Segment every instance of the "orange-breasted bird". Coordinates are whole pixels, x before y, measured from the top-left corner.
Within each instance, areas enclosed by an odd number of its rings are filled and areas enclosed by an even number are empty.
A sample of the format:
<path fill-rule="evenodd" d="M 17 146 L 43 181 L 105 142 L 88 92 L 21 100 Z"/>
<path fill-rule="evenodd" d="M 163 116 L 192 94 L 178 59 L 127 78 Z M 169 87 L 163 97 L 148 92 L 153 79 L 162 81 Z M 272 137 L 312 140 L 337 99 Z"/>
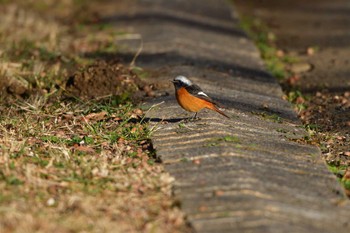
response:
<path fill-rule="evenodd" d="M 176 98 L 179 105 L 184 109 L 191 112 L 196 112 L 193 118 L 197 118 L 196 117 L 199 111 L 205 108 L 215 111 L 228 118 L 229 118 L 223 111 L 219 110 L 216 103 L 206 94 L 203 91 L 198 85 L 194 84 L 187 78 L 183 76 L 178 76 L 171 82 L 173 82 L 175 89 Z"/>

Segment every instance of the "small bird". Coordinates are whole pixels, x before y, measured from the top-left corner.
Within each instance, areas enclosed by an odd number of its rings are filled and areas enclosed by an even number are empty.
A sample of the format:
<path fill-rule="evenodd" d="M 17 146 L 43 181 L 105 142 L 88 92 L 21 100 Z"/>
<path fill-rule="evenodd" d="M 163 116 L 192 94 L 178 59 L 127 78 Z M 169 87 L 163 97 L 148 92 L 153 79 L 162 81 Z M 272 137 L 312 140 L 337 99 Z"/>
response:
<path fill-rule="evenodd" d="M 194 118 L 196 118 L 198 112 L 204 108 L 210 109 L 217 112 L 226 117 L 229 118 L 225 113 L 218 109 L 217 104 L 206 94 L 203 91 L 198 85 L 192 83 L 189 79 L 184 76 L 178 76 L 171 82 L 173 82 L 175 89 L 176 98 L 179 105 L 184 109 L 191 112 L 195 112 Z"/>

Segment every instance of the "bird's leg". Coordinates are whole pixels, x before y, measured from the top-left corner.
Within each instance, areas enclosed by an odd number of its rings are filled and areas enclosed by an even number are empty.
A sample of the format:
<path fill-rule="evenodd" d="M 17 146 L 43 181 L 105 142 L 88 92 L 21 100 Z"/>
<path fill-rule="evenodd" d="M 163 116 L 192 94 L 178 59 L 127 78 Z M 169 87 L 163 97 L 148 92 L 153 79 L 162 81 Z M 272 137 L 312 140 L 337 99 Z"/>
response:
<path fill-rule="evenodd" d="M 196 114 L 191 118 L 191 120 L 195 120 L 197 116 L 198 112 L 194 113 Z"/>
<path fill-rule="evenodd" d="M 191 122 L 189 121 L 193 121 L 200 118 L 197 118 L 197 116 L 198 112 L 196 112 L 193 116 L 186 119 L 186 121 Z"/>

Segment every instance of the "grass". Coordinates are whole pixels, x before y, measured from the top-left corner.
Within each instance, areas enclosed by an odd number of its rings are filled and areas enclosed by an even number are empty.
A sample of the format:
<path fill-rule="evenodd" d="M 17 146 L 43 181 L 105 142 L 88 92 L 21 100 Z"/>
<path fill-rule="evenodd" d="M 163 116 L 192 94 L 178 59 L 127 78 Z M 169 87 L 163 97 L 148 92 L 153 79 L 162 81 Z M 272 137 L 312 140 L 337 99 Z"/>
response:
<path fill-rule="evenodd" d="M 328 169 L 334 174 L 335 174 L 338 180 L 343 186 L 346 190 L 350 190 L 350 180 L 348 176 L 346 175 L 348 170 L 348 166 L 344 165 L 340 165 L 335 163 L 328 163 Z"/>
<path fill-rule="evenodd" d="M 112 97 L 98 102 L 94 101 L 84 102 L 78 100 L 59 103 L 42 99 L 46 97 L 38 97 L 18 102 L 14 106 L 1 107 L 0 132 L 1 151 L 0 172 L 1 197 L 0 201 L 0 224 L 7 232 L 28 228 L 33 230 L 37 227 L 46 232 L 54 228 L 64 231 L 94 231 L 108 227 L 122 225 L 120 232 L 131 228 L 141 232 L 151 225 L 157 228 L 163 224 L 157 220 L 161 215 L 168 222 L 176 215 L 176 222 L 183 218 L 177 209 L 172 207 L 170 196 L 171 179 L 163 170 L 162 166 L 158 163 L 149 140 L 150 131 L 146 124 L 142 122 L 142 112 L 129 103 L 114 106 Z M 135 207 L 143 213 L 143 217 L 132 211 Z M 89 219 L 93 219 L 94 225 L 82 224 Z M 10 214 L 1 210 L 7 205 L 10 209 Z M 36 219 L 26 224 L 23 219 Z M 78 216 L 77 222 L 71 222 Z M 46 217 L 40 214 L 47 213 Z M 117 221 L 114 216 L 119 216 Z"/>
<path fill-rule="evenodd" d="M 286 70 L 286 63 L 290 63 L 295 61 L 295 58 L 291 57 L 292 56 L 284 55 L 278 56 L 278 51 L 274 44 L 276 38 L 274 34 L 270 32 L 268 28 L 263 22 L 256 18 L 242 17 L 241 20 L 241 26 L 254 41 L 260 51 L 262 59 L 264 60 L 267 68 L 272 74 L 275 78 L 282 79 L 287 77 L 288 73 Z"/>
<path fill-rule="evenodd" d="M 252 114 L 262 117 L 262 118 L 267 120 L 270 121 L 278 123 L 282 123 L 283 121 L 281 117 L 276 114 L 270 114 L 266 112 L 254 112 L 256 111 L 252 112 Z"/>
<path fill-rule="evenodd" d="M 43 104 L 39 109 L 32 111 L 26 107 L 28 104 L 34 106 L 38 104 L 34 102 L 28 103 L 19 103 L 15 107 L 3 109 L 2 113 L 3 117 L 0 122 L 2 126 L 1 133 L 4 143 L 1 152 L 15 163 L 26 163 L 33 164 L 40 167 L 45 167 L 51 162 L 61 164 L 66 164 L 65 168 L 75 168 L 70 172 L 66 171 L 68 176 L 78 173 L 84 173 L 68 161 L 63 157 L 56 157 L 55 154 L 64 151 L 67 158 L 75 158 L 75 162 L 80 163 L 91 162 L 85 161 L 85 157 L 95 156 L 105 149 L 113 148 L 120 144 L 124 149 L 119 148 L 115 153 L 116 158 L 117 156 L 129 158 L 132 153 L 139 152 L 132 158 L 142 158 L 144 152 L 146 153 L 143 159 L 154 160 L 154 158 L 147 156 L 147 151 L 138 150 L 135 148 L 141 144 L 147 145 L 150 132 L 147 126 L 140 122 L 141 116 L 133 114 L 134 108 L 130 104 L 117 106 L 111 105 L 111 101 L 106 101 L 102 103 L 96 103 L 92 102 L 86 103 L 77 102 L 63 103 L 59 105 L 48 103 Z M 100 109 L 105 109 L 109 113 L 99 112 Z M 74 114 L 68 115 L 64 114 L 71 111 Z M 140 161 L 133 161 L 133 164 L 139 164 Z M 14 125 L 22 125 L 18 128 Z M 10 165 L 5 163 L 5 167 Z M 34 101 L 42 101 L 38 99 Z"/>
<path fill-rule="evenodd" d="M 114 42 L 115 29 L 105 24 L 85 24 L 90 18 L 95 6 L 111 7 L 114 3 L 105 0 L 103 5 L 95 1 L 27 1 L 0 1 L 3 12 L 0 16 L 0 151 L 0 232 L 166 232 L 189 231 L 184 221 L 184 216 L 179 210 L 171 196 L 171 185 L 174 179 L 165 172 L 156 155 L 149 140 L 151 132 L 147 124 L 143 122 L 144 112 L 131 102 L 129 90 L 120 90 L 120 95 L 87 100 L 76 97 L 72 98 L 65 90 L 65 84 L 71 72 L 84 72 L 93 61 L 83 54 L 117 53 L 117 46 Z M 126 69 L 124 76 L 128 75 L 128 67 L 121 67 L 117 69 Z M 12 82 L 16 82 L 15 86 L 8 85 Z M 87 10 L 81 11 L 81 7 Z"/>
<path fill-rule="evenodd" d="M 224 143 L 231 143 L 235 145 L 236 147 L 240 147 L 240 142 L 239 138 L 235 136 L 227 135 L 227 136 L 216 138 L 210 139 L 205 145 L 205 147 L 211 147 L 218 146 Z"/>
<path fill-rule="evenodd" d="M 276 37 L 269 28 L 263 21 L 256 17 L 242 16 L 241 19 L 241 26 L 245 31 L 249 37 L 253 39 L 260 52 L 261 56 L 265 63 L 267 70 L 275 77 L 281 82 L 283 82 L 294 75 L 288 68 L 291 64 L 298 62 L 299 59 L 295 56 L 293 56 L 286 54 L 281 50 L 277 48 L 276 43 Z M 292 103 L 295 109 L 298 113 L 307 108 L 305 104 L 306 96 L 301 93 L 298 89 L 293 88 L 289 90 L 286 93 L 285 99 Z"/>
<path fill-rule="evenodd" d="M 299 113 L 304 110 L 307 109 L 306 101 L 308 98 L 299 90 L 292 90 L 287 93 L 286 98 L 290 103 L 292 103 L 296 112 Z"/>

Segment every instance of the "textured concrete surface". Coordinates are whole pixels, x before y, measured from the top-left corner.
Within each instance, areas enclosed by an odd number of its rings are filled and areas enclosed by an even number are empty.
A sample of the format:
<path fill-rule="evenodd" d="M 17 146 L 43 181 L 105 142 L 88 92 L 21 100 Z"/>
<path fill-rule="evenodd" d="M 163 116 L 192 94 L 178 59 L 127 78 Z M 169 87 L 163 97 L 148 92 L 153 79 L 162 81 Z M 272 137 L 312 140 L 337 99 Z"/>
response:
<path fill-rule="evenodd" d="M 227 1 L 207 0 L 178 1 L 156 0 L 152 1 L 141 0 L 132 2 L 131 10 L 127 13 L 122 10 L 105 21 L 113 21 L 115 25 L 126 32 L 125 36 L 118 39 L 120 50 L 126 59 L 131 61 L 137 52 L 142 51 L 135 61 L 137 65 L 154 71 L 160 81 L 169 80 L 168 94 L 147 102 L 145 106 L 152 107 L 147 116 L 155 130 L 152 137 L 155 149 L 165 165 L 167 171 L 176 178 L 174 186 L 174 195 L 179 199 L 182 208 L 196 232 L 349 232 L 349 204 L 335 178 L 327 169 L 317 147 L 297 143 L 294 139 L 302 138 L 306 134 L 291 107 L 282 97 L 282 92 L 277 82 L 264 69 L 257 50 L 241 30 L 232 8 Z M 227 113 L 231 118 L 227 119 L 214 112 L 204 111 L 199 113 L 200 120 L 192 122 L 184 122 L 183 119 L 191 115 L 183 110 L 177 105 L 170 82 L 178 74 L 186 75 L 202 87 L 205 92 L 224 105 Z"/>
<path fill-rule="evenodd" d="M 243 14 L 252 17 L 260 18 L 277 38 L 276 43 L 278 48 L 282 49 L 293 56 L 297 55 L 299 62 L 308 64 L 311 69 L 307 72 L 303 72 L 300 79 L 301 89 L 304 92 L 314 92 L 319 90 L 325 88 L 332 92 L 338 92 L 345 91 L 350 89 L 350 73 L 349 69 L 350 59 L 350 29 L 350 1 L 346 0 L 320 0 L 314 1 L 292 0 L 277 1 L 275 0 L 253 0 L 249 1 L 243 0 L 235 0 L 236 5 Z M 311 56 L 306 53 L 307 48 L 311 47 L 317 48 L 316 52 Z"/>

